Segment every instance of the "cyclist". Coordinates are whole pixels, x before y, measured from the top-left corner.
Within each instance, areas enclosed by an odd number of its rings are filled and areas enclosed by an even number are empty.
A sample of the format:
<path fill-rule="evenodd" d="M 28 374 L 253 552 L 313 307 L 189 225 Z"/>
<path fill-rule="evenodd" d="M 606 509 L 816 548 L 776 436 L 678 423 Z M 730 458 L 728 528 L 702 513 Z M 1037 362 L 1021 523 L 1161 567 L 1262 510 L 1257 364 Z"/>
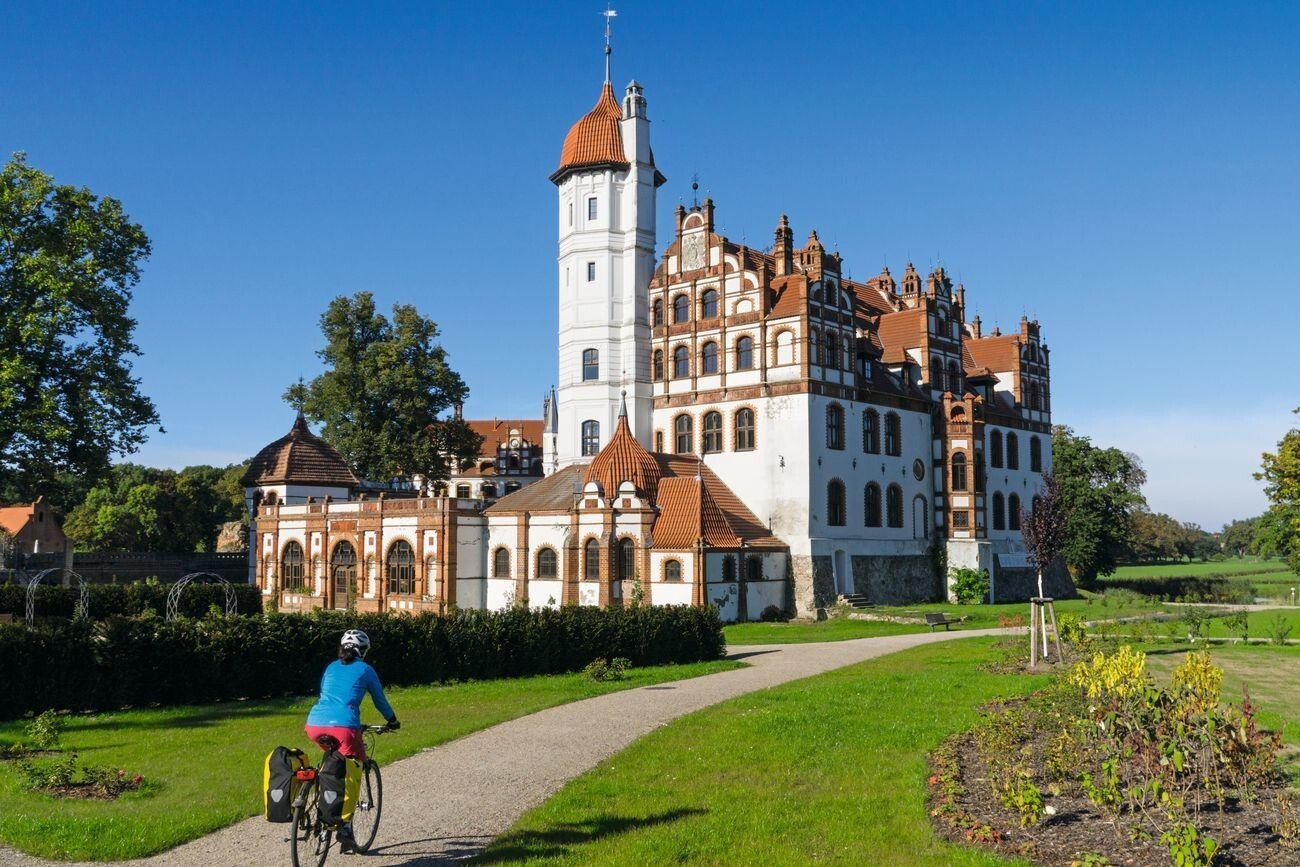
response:
<path fill-rule="evenodd" d="M 366 759 L 359 706 L 368 692 L 377 710 L 386 718 L 389 729 L 396 730 L 401 726 L 386 697 L 375 669 L 363 660 L 371 641 L 364 631 L 352 629 L 345 632 L 340 641 L 337 659 L 327 666 L 322 677 L 319 700 L 310 710 L 305 727 L 306 734 L 315 743 L 322 736 L 334 737 L 339 743 L 338 752 L 363 763 Z M 339 841 L 344 851 L 349 851 L 352 838 L 350 823 L 339 829 Z"/>

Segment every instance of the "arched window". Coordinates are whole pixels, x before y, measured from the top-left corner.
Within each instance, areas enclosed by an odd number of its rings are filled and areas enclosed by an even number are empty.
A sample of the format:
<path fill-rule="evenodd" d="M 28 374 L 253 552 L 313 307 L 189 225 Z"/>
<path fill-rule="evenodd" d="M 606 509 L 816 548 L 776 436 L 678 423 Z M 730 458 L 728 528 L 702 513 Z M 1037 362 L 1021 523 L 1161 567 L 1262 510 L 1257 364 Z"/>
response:
<path fill-rule="evenodd" d="M 994 530 L 1005 530 L 1006 526 L 1004 508 L 1005 510 L 1005 503 L 1003 495 L 999 492 L 995 492 L 992 497 L 992 526 Z"/>
<path fill-rule="evenodd" d="M 891 412 L 885 416 L 885 453 L 892 456 L 901 456 L 901 420 L 898 414 Z"/>
<path fill-rule="evenodd" d="M 931 359 L 930 366 L 930 387 L 939 390 L 943 390 L 944 385 L 943 364 L 940 358 L 936 357 Z"/>
<path fill-rule="evenodd" d="M 721 412 L 712 411 L 705 414 L 702 421 L 703 450 L 705 454 L 722 452 L 723 428 Z"/>
<path fill-rule="evenodd" d="M 974 479 L 975 493 L 984 493 L 986 480 L 983 453 L 978 451 L 975 454 Z"/>
<path fill-rule="evenodd" d="M 597 420 L 584 420 L 581 426 L 581 452 L 583 456 L 594 456 L 600 451 L 600 426 Z"/>
<path fill-rule="evenodd" d="M 691 415 L 683 414 L 676 417 L 674 421 L 674 449 L 676 454 L 688 454 L 693 453 L 693 436 Z"/>
<path fill-rule="evenodd" d="M 678 379 L 689 377 L 689 354 L 686 346 L 678 346 L 673 351 L 673 378 Z"/>
<path fill-rule="evenodd" d="M 664 357 L 662 349 L 655 349 L 652 355 L 652 377 L 656 382 L 664 379 Z"/>
<path fill-rule="evenodd" d="M 585 349 L 582 353 L 582 379 L 585 381 L 599 379 L 599 372 L 598 351 L 593 348 L 589 349 Z"/>
<path fill-rule="evenodd" d="M 357 576 L 357 555 L 354 547 L 347 541 L 341 541 L 335 547 L 331 555 L 330 562 L 333 583 L 335 607 L 344 607 L 354 592 L 354 586 Z"/>
<path fill-rule="evenodd" d="M 652 327 L 660 327 L 663 323 L 663 303 L 662 299 L 656 299 L 652 305 Z"/>
<path fill-rule="evenodd" d="M 1032 472 L 1042 472 L 1042 444 L 1040 438 L 1036 436 L 1031 436 L 1030 443 L 1030 467 Z"/>
<path fill-rule="evenodd" d="M 795 360 L 794 353 L 794 338 L 792 332 L 788 331 L 780 331 L 776 336 L 775 343 L 774 364 L 779 366 L 793 364 Z"/>
<path fill-rule="evenodd" d="M 826 435 L 828 448 L 839 450 L 843 450 L 845 435 L 843 409 L 837 404 L 829 404 L 826 410 Z"/>
<path fill-rule="evenodd" d="M 689 319 L 689 298 L 684 294 L 678 294 L 672 301 L 672 312 L 673 322 L 676 324 L 686 323 Z"/>
<path fill-rule="evenodd" d="M 900 528 L 904 527 L 903 506 L 903 493 L 901 487 L 896 484 L 890 484 L 886 493 L 886 514 L 888 526 L 892 528 Z"/>
<path fill-rule="evenodd" d="M 951 461 L 951 489 L 954 491 L 963 491 L 967 490 L 967 461 L 965 455 L 961 452 L 953 454 Z"/>
<path fill-rule="evenodd" d="M 617 544 L 617 576 L 619 581 L 630 581 L 636 579 L 635 554 L 635 548 L 633 540 L 629 538 L 621 538 Z"/>
<path fill-rule="evenodd" d="M 1008 469 L 1015 470 L 1019 468 L 1019 460 L 1018 437 L 1014 432 L 1009 432 L 1006 436 L 1006 465 Z"/>
<path fill-rule="evenodd" d="M 387 583 L 387 592 L 391 594 L 410 595 L 415 591 L 415 558 L 412 546 L 406 540 L 397 540 L 389 548 L 385 563 Z"/>
<path fill-rule="evenodd" d="M 458 483 L 456 486 L 456 498 L 463 499 L 467 499 L 472 496 L 471 487 L 469 484 L 463 483 Z"/>
<path fill-rule="evenodd" d="M 844 484 L 836 478 L 828 484 L 827 493 L 827 524 L 831 526 L 844 526 L 846 522 L 846 494 Z"/>
<path fill-rule="evenodd" d="M 735 417 L 734 444 L 735 450 L 740 451 L 754 450 L 756 443 L 755 418 L 753 409 L 743 408 L 736 412 Z"/>
<path fill-rule="evenodd" d="M 281 571 L 281 580 L 282 588 L 286 590 L 300 590 L 304 587 L 305 572 L 304 565 L 305 561 L 303 549 L 297 541 L 289 541 L 285 546 L 282 554 Z"/>
<path fill-rule="evenodd" d="M 873 482 L 866 485 L 864 496 L 865 506 L 864 522 L 866 527 L 882 527 L 882 512 L 881 491 L 879 485 Z"/>
<path fill-rule="evenodd" d="M 505 547 L 499 547 L 494 550 L 493 557 L 493 577 L 498 578 L 506 578 L 510 577 L 510 557 L 509 550 Z"/>
<path fill-rule="evenodd" d="M 666 560 L 663 566 L 663 580 L 667 582 L 679 582 L 682 580 L 681 567 L 681 563 L 677 560 Z"/>
<path fill-rule="evenodd" d="M 736 343 L 736 361 L 735 365 L 737 370 L 745 370 L 753 368 L 753 338 L 746 336 L 741 336 Z"/>
<path fill-rule="evenodd" d="M 811 330 L 808 338 L 809 346 L 809 362 L 813 365 L 822 365 L 822 354 L 819 333 L 815 330 Z"/>
<path fill-rule="evenodd" d="M 995 429 L 991 432 L 989 441 L 990 455 L 990 463 L 993 468 L 1001 468 L 1003 464 L 1003 437 L 1001 432 Z"/>
<path fill-rule="evenodd" d="M 717 317 L 718 313 L 718 296 L 716 291 L 712 289 L 706 289 L 701 296 L 701 318 L 705 319 Z"/>
<path fill-rule="evenodd" d="M 1013 493 L 1009 495 L 1007 502 L 1008 516 L 1008 525 L 1010 530 L 1017 531 L 1021 529 L 1020 502 L 1020 497 Z"/>
<path fill-rule="evenodd" d="M 600 579 L 600 547 L 598 541 L 594 538 L 587 540 L 584 546 L 584 580 L 593 581 Z"/>
<path fill-rule="evenodd" d="M 537 553 L 536 577 L 540 580 L 552 580 L 556 578 L 558 573 L 558 561 L 556 553 L 553 548 L 545 547 Z"/>
<path fill-rule="evenodd" d="M 962 379 L 960 369 L 956 361 L 950 361 L 948 365 L 948 390 L 957 395 L 962 394 Z"/>
<path fill-rule="evenodd" d="M 879 414 L 873 409 L 863 410 L 862 418 L 863 432 L 863 453 L 880 454 L 880 421 Z"/>
<path fill-rule="evenodd" d="M 702 374 L 716 374 L 718 371 L 718 346 L 716 342 L 712 341 L 707 341 L 703 346 L 701 350 L 701 370 Z"/>

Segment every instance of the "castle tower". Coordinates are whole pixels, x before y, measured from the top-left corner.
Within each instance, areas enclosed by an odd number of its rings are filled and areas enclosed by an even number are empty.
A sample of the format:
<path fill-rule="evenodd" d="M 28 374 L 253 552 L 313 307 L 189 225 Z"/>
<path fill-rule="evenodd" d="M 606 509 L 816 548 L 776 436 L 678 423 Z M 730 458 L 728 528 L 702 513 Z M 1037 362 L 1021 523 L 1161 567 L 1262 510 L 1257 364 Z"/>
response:
<path fill-rule="evenodd" d="M 655 195 L 665 178 L 656 170 L 650 148 L 646 103 L 641 84 L 629 83 L 621 108 L 608 77 L 608 72 L 596 105 L 569 130 L 563 145 L 559 168 L 549 177 L 557 187 L 559 211 L 558 278 L 559 315 L 556 468 L 589 460 L 611 439 L 616 427 L 622 390 L 628 393 L 628 426 L 638 440 L 649 448 L 652 431 L 652 390 L 647 296 L 655 265 Z"/>

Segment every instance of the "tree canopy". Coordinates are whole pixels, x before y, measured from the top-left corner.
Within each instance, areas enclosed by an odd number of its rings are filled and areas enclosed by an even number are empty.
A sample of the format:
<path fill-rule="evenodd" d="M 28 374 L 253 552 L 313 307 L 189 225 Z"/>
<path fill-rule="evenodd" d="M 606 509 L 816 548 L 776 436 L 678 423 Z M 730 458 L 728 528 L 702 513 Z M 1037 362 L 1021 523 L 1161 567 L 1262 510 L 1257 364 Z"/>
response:
<path fill-rule="evenodd" d="M 465 461 L 477 456 L 482 439 L 459 419 L 446 417 L 448 411 L 465 400 L 469 390 L 458 373 L 449 366 L 446 352 L 437 341 L 438 326 L 410 305 L 394 304 L 391 320 L 377 312 L 371 292 L 333 298 L 320 321 L 325 347 L 317 352 L 327 369 L 308 383 L 290 386 L 284 399 L 302 409 L 307 418 L 324 424 L 320 435 L 338 450 L 362 479 L 383 481 L 420 475 L 431 482 L 448 478 L 448 458 Z"/>
<path fill-rule="evenodd" d="M 130 221 L 118 200 L 93 195 L 88 189 L 56 184 L 52 177 L 28 165 L 19 152 L 0 171 L 0 499 L 26 502 L 45 492 L 54 501 L 67 501 L 55 490 L 70 480 L 102 478 L 112 457 L 133 453 L 160 419 L 152 402 L 141 393 L 131 362 L 140 352 L 133 340 L 135 322 L 127 313 L 142 261 L 150 254 L 150 242 L 141 226 Z"/>
<path fill-rule="evenodd" d="M 1261 471 L 1255 474 L 1255 479 L 1265 482 L 1265 492 L 1272 504 L 1270 509 L 1260 520 L 1261 527 L 1257 530 L 1266 536 L 1260 541 L 1270 549 L 1270 553 L 1286 557 L 1294 570 L 1300 573 L 1300 428 L 1292 428 L 1280 439 L 1276 452 L 1267 452 L 1262 455 Z M 1300 415 L 1300 407 L 1294 411 Z"/>
<path fill-rule="evenodd" d="M 179 471 L 128 464 L 115 465 L 101 483 L 90 489 L 82 503 L 71 510 L 64 523 L 64 531 L 80 551 L 165 551 L 186 552 L 215 550 L 216 539 L 222 523 L 245 519 L 244 493 L 238 481 L 248 464 L 220 468 L 198 464 Z"/>
<path fill-rule="evenodd" d="M 1127 548 L 1134 512 L 1146 503 L 1140 491 L 1146 475 L 1137 456 L 1115 448 L 1103 448 L 1093 445 L 1087 437 L 1076 435 L 1069 427 L 1057 426 L 1053 433 L 1053 471 L 1060 488 L 1066 514 L 1065 541 L 1061 554 L 1075 578 L 1086 586 L 1099 575 L 1111 574 Z"/>

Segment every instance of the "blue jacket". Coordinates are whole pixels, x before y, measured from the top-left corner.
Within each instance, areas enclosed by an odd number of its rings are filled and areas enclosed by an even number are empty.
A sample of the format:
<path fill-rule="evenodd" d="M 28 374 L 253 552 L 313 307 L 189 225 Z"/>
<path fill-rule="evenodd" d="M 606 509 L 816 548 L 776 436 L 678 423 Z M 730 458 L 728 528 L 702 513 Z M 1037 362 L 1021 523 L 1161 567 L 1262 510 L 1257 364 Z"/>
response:
<path fill-rule="evenodd" d="M 322 677 L 319 700 L 310 711 L 307 720 L 308 725 L 360 728 L 360 704 L 368 692 L 376 708 L 386 720 L 396 716 L 385 696 L 378 676 L 374 669 L 362 660 L 357 659 L 347 664 L 337 660 L 328 665 Z"/>

